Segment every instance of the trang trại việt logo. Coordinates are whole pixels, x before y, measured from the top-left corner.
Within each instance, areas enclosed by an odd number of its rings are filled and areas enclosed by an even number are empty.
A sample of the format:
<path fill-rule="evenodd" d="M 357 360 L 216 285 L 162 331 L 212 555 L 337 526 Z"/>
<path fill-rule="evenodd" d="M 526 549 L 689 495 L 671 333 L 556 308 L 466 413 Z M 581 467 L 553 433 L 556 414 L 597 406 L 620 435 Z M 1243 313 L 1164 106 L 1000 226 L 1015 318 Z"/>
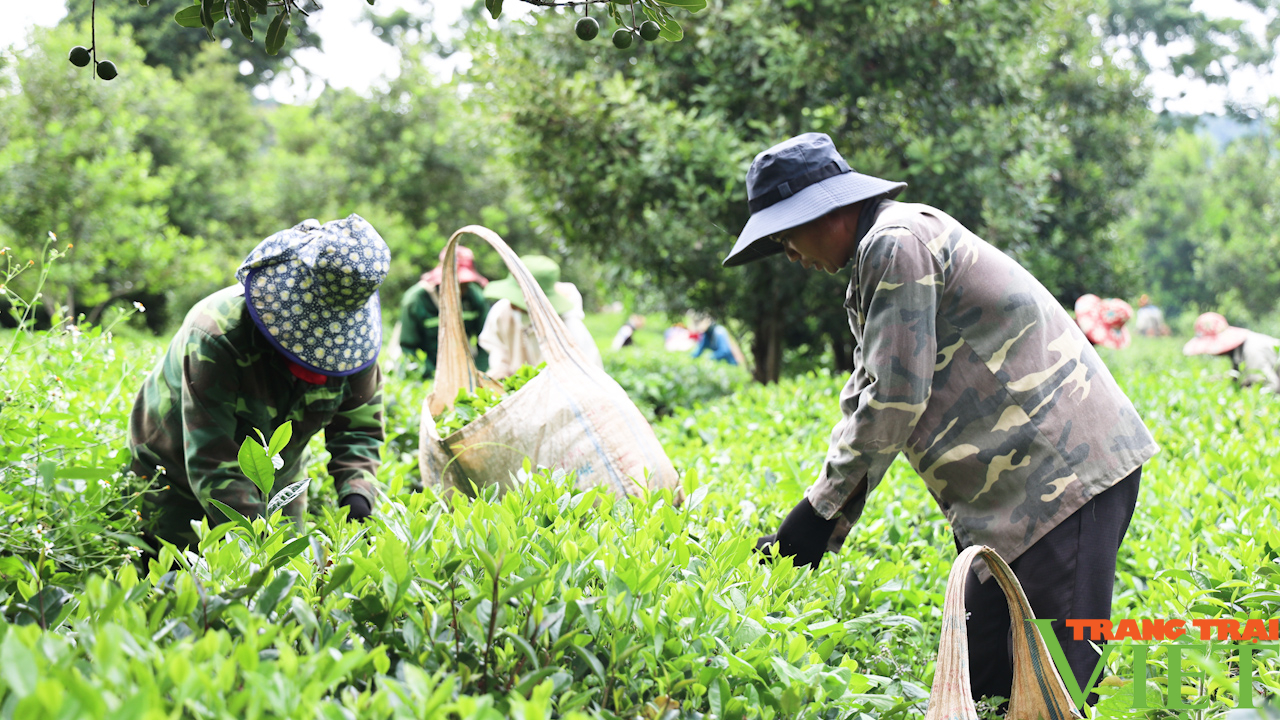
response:
<path fill-rule="evenodd" d="M 1208 665 L 1215 670 L 1232 663 L 1236 669 L 1234 703 L 1235 708 L 1254 708 L 1255 659 L 1258 653 L 1280 651 L 1280 619 L 1199 618 L 1188 620 L 1179 619 L 1065 620 L 1074 640 L 1089 640 L 1100 644 L 1101 654 L 1085 687 L 1080 688 L 1051 625 L 1052 619 L 1026 620 L 1035 624 L 1075 706 L 1083 707 L 1089 694 L 1098 687 L 1102 673 L 1113 653 L 1131 651 L 1133 669 L 1131 711 L 1170 710 L 1183 717 L 1190 711 L 1210 708 L 1209 699 L 1204 697 L 1183 698 L 1184 680 L 1204 679 Z M 1150 677 L 1148 661 L 1155 649 L 1164 650 L 1167 669 L 1165 687 L 1170 689 L 1164 705 L 1158 694 L 1148 693 L 1147 681 Z M 1186 642 L 1187 637 L 1196 638 L 1203 642 Z"/>

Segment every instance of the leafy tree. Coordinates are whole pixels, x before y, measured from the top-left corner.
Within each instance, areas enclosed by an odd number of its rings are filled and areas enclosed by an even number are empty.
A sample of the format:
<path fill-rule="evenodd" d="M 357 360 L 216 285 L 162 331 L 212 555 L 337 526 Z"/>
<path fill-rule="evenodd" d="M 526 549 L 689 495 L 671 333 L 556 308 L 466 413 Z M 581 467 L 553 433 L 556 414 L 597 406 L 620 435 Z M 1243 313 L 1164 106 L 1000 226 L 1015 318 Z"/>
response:
<path fill-rule="evenodd" d="M 145 51 L 144 62 L 153 67 L 167 67 L 175 77 L 182 79 L 210 68 L 200 60 L 204 46 L 216 44 L 203 29 L 184 27 L 174 21 L 175 14 L 192 5 L 191 0 L 149 0 L 148 3 L 126 2 L 101 3 L 96 9 L 98 18 L 108 17 L 118 25 L 131 28 L 133 41 Z M 226 45 L 235 66 L 246 60 L 253 66 L 249 74 L 237 74 L 238 81 L 251 87 L 269 82 L 277 75 L 287 72 L 295 66 L 290 54 L 293 50 L 322 47 L 320 38 L 307 23 L 294 23 L 289 28 L 289 41 L 279 53 L 269 54 L 265 41 L 265 27 L 260 30 L 251 43 L 244 37 L 234 38 Z M 62 24 L 88 27 L 95 0 L 67 0 L 67 14 Z M 100 56 L 114 56 L 115 49 L 104 44 L 99 49 Z M 315 10 L 314 4 L 300 3 L 306 9 Z M 77 36 L 77 42 L 84 42 L 85 34 Z"/>
<path fill-rule="evenodd" d="M 1213 231 L 1207 235 L 1197 255 L 1196 272 L 1206 286 L 1226 309 L 1241 308 L 1258 321 L 1280 310 L 1280 142 L 1272 135 L 1264 137 L 1247 137 L 1236 140 L 1216 162 L 1208 190 L 1219 196 L 1223 212 L 1212 219 Z"/>
<path fill-rule="evenodd" d="M 488 111 L 518 129 L 506 135 L 535 204 L 572 247 L 610 259 L 663 290 L 669 305 L 701 307 L 736 322 L 749 332 L 758 380 L 777 379 L 783 347 L 833 348 L 839 365 L 849 364 L 842 279 L 804 275 L 780 261 L 727 271 L 718 265 L 747 216 L 743 176 L 753 154 L 790 135 L 812 130 L 829 132 L 855 169 L 911 183 L 903 199 L 935 204 L 1025 263 L 1063 300 L 1116 287 L 1128 265 L 1109 228 L 1123 209 L 1116 192 L 1138 180 L 1148 117 L 1136 75 L 1114 63 L 1085 18 L 1097 6 L 1090 0 L 1053 4 L 810 1 L 779 4 L 760 1 L 717 4 L 687 27 L 685 43 L 645 46 L 626 53 L 584 53 L 562 30 L 569 17 L 542 14 L 528 27 L 477 38 L 473 80 Z"/>
<path fill-rule="evenodd" d="M 307 27 L 306 19 L 322 7 L 314 0 L 156 0 L 152 9 L 150 0 L 139 0 L 136 7 L 132 2 L 114 7 L 111 13 L 118 22 L 132 26 L 152 65 L 165 65 L 181 77 L 195 68 L 189 62 L 204 39 L 215 40 L 223 25 L 239 33 L 249 45 L 236 49 L 237 57 L 254 65 L 246 80 L 255 86 L 292 65 L 287 56 L 277 57 L 293 36 L 293 47 L 320 47 L 319 38 Z M 593 6 L 626 28 L 615 32 L 611 39 L 618 48 L 630 47 L 634 37 L 675 42 L 682 38 L 682 29 L 669 7 L 694 12 L 705 8 L 708 0 L 579 0 L 571 3 L 552 0 L 521 0 L 535 7 L 582 7 L 586 16 Z M 372 16 L 374 33 L 380 36 L 388 30 L 403 29 L 416 23 L 410 14 L 394 11 L 389 17 Z M 96 8 L 95 0 L 69 0 L 69 23 L 91 22 Z M 501 16 L 504 0 L 484 0 L 483 7 L 494 20 Z M 115 65 L 108 75 L 99 74 L 105 81 L 115 77 Z M 584 16 L 583 23 L 592 24 L 596 20 Z M 91 31 L 89 43 L 91 47 L 97 42 Z M 82 67 L 88 63 L 87 57 L 83 62 L 72 61 Z M 203 29 L 195 34 L 185 29 Z"/>
<path fill-rule="evenodd" d="M 1263 320 L 1280 309 L 1280 237 L 1277 210 L 1280 205 L 1280 147 L 1274 134 L 1240 137 L 1221 152 L 1210 138 L 1180 130 L 1171 134 L 1153 156 L 1148 177 L 1134 190 L 1133 213 L 1121 227 L 1121 234 L 1144 248 L 1142 269 L 1153 297 L 1174 312 L 1215 309 L 1236 317 Z"/>
<path fill-rule="evenodd" d="M 1263 39 L 1249 31 L 1244 21 L 1230 17 L 1216 17 L 1195 8 L 1193 0 L 1108 0 L 1104 11 L 1099 13 L 1101 27 L 1114 45 L 1129 52 L 1138 68 L 1145 73 L 1152 70 L 1152 62 L 1148 55 L 1152 48 L 1167 54 L 1170 68 L 1174 75 L 1198 77 L 1212 84 L 1225 84 L 1234 72 L 1248 68 L 1263 69 L 1275 58 L 1274 40 L 1280 35 L 1280 0 L 1243 0 L 1240 4 L 1257 10 L 1270 17 Z M 1255 115 L 1261 108 L 1234 107 L 1235 112 Z"/>
<path fill-rule="evenodd" d="M 1221 220 L 1225 211 L 1220 192 L 1207 182 L 1216 148 L 1209 138 L 1179 129 L 1167 137 L 1153 154 L 1146 177 L 1133 191 L 1132 212 L 1118 228 L 1121 236 L 1143 247 L 1141 267 L 1145 282 L 1143 291 L 1150 293 L 1155 302 L 1175 314 L 1187 309 L 1212 305 L 1213 294 L 1197 277 L 1195 265 L 1197 252 L 1211 231 L 1210 227 Z"/>
<path fill-rule="evenodd" d="M 267 114 L 272 140 L 256 164 L 253 201 L 258 230 L 265 234 L 308 217 L 339 217 L 355 211 L 369 219 L 388 242 L 397 259 L 382 293 L 394 298 L 434 264 L 450 233 L 466 224 L 483 223 L 503 235 L 519 252 L 550 249 L 544 237 L 529 227 L 528 216 L 506 169 L 495 164 L 495 137 L 487 135 L 476 108 L 464 108 L 456 87 L 437 80 L 423 62 L 424 45 L 405 46 L 400 75 L 366 97 L 348 90 L 328 90 L 309 107 L 279 106 Z M 492 275 L 506 272 L 496 257 L 477 247 L 481 269 Z"/>
<path fill-rule="evenodd" d="M 157 136 L 168 132 L 168 124 L 184 102 L 193 114 L 197 107 L 165 70 L 143 67 L 107 87 L 62 61 L 65 46 L 83 29 L 67 26 L 37 32 L 34 44 L 13 58 L 15 84 L 0 96 L 0 245 L 11 246 L 19 257 L 38 259 L 48 231 L 75 248 L 52 268 L 44 299 L 47 307 L 64 306 L 72 317 L 82 312 L 95 321 L 110 302 L 139 299 L 148 305 L 162 304 L 166 292 L 178 283 L 207 284 L 213 257 L 203 239 L 186 235 L 172 222 L 171 204 L 184 193 L 177 186 L 193 177 L 157 164 Z M 118 57 L 139 62 L 143 52 L 124 37 L 115 37 L 109 24 L 98 27 L 103 37 L 110 37 Z M 186 157 L 176 154 L 170 161 L 183 165 Z"/>

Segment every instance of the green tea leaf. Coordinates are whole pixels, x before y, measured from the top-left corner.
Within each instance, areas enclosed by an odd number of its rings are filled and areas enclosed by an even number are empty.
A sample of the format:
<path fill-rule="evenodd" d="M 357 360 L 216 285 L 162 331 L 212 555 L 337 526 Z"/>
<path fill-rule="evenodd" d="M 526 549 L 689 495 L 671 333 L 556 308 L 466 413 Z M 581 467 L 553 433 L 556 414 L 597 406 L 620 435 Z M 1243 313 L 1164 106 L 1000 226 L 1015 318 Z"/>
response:
<path fill-rule="evenodd" d="M 297 498 L 306 493 L 310 482 L 310 478 L 291 484 L 271 498 L 267 505 L 266 517 L 271 517 L 276 511 L 281 509 Z"/>
<path fill-rule="evenodd" d="M 218 500 L 210 498 L 209 502 L 224 514 L 228 519 L 246 530 L 251 537 L 255 535 L 252 524 L 247 518 L 233 508 Z"/>
<path fill-rule="evenodd" d="M 291 590 L 299 576 L 296 572 L 289 570 L 282 570 L 262 591 L 258 598 L 254 608 L 254 612 L 265 617 L 269 617 L 283 597 Z"/>
<path fill-rule="evenodd" d="M 291 421 L 286 421 L 279 426 L 274 432 L 269 443 L 267 453 L 268 457 L 273 457 L 281 453 L 286 448 L 292 437 L 292 432 Z"/>
<path fill-rule="evenodd" d="M 270 498 L 271 490 L 274 484 L 275 469 L 267 455 L 263 446 L 250 438 L 246 438 L 241 445 L 238 456 L 239 465 L 242 471 L 260 490 L 264 501 Z"/>

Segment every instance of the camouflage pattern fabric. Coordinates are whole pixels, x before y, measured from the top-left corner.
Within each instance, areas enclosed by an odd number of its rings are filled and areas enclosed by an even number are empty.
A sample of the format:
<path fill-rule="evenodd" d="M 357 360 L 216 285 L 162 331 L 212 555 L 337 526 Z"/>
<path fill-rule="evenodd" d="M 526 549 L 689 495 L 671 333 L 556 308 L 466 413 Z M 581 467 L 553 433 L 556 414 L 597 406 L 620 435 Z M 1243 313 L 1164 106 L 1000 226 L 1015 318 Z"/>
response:
<path fill-rule="evenodd" d="M 1009 562 L 1097 494 L 1127 476 L 1158 451 L 1152 436 L 1076 323 L 1038 281 L 1015 261 L 941 212 L 927 205 L 882 201 L 875 221 L 855 251 L 853 274 L 845 303 L 856 344 L 853 374 L 839 396 L 843 418 L 834 428 L 822 472 L 806 495 L 822 518 L 844 514 L 828 549 L 837 550 L 897 453 L 904 453 L 944 512 L 962 546 L 988 544 Z"/>
<path fill-rule="evenodd" d="M 308 383 L 293 376 L 282 355 L 269 345 L 246 313 L 242 286 L 232 286 L 211 295 L 193 306 L 165 353 L 147 377 L 137 397 L 129 425 L 133 472 L 153 480 L 144 502 L 144 517 L 152 534 L 182 546 L 196 542 L 189 522 L 207 516 L 212 525 L 226 520 L 208 501 L 216 498 L 251 519 L 266 510 L 259 489 L 240 472 L 237 458 L 240 445 L 258 429 L 268 437 L 285 421 L 292 421 L 292 439 L 280 455 L 284 465 L 277 470 L 274 493 L 306 476 L 308 441 L 322 429 L 331 458 L 328 467 L 340 498 L 357 493 L 373 504 L 376 496 L 375 476 L 384 435 L 381 372 L 377 365 L 347 377 L 329 377 L 324 385 Z M 301 519 L 307 507 L 305 494 L 285 507 L 284 514 Z"/>
<path fill-rule="evenodd" d="M 436 363 L 439 321 L 438 299 L 435 291 L 418 282 L 405 293 L 400 304 L 400 319 L 401 327 L 399 344 L 405 356 L 412 359 L 420 349 L 426 356 L 422 371 L 424 377 L 433 377 Z M 461 283 L 462 317 L 468 338 L 477 338 L 483 328 L 489 306 L 478 283 Z M 488 368 L 488 353 L 479 348 L 475 356 L 476 368 L 485 372 Z"/>

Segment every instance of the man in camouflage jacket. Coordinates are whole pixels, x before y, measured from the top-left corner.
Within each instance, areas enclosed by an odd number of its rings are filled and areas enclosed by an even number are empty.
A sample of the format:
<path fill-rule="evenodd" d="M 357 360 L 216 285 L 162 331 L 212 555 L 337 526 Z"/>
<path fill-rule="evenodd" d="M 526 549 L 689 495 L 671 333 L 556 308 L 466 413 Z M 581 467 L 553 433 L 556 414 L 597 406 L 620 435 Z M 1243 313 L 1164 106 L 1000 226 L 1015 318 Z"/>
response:
<path fill-rule="evenodd" d="M 843 418 L 832 431 L 829 450 L 817 480 L 775 533 L 760 540 L 761 548 L 816 567 L 825 551 L 837 551 L 892 461 L 901 451 L 920 475 L 950 523 L 958 548 L 979 544 L 993 547 L 1014 569 L 1037 616 L 1050 619 L 1082 688 L 1099 656 L 1086 642 L 1073 641 L 1065 620 L 1109 618 L 1117 551 L 1135 507 L 1141 467 L 1157 451 L 1153 438 L 1088 341 L 1052 295 L 1021 266 L 934 207 L 891 200 L 905 185 L 852 172 L 825 135 L 809 132 L 757 155 L 747 177 L 752 217 L 724 264 L 729 267 L 782 251 L 792 260 L 833 273 L 852 263 L 852 276 L 845 303 L 856 345 L 853 372 L 839 397 Z M 973 568 L 966 592 L 973 696 L 1009 696 L 1012 681 L 1010 623 L 1005 601 L 983 562 Z"/>
<path fill-rule="evenodd" d="M 237 274 L 243 283 L 216 292 L 196 304 L 141 387 L 129 422 L 133 472 L 153 480 L 142 507 L 149 534 L 183 547 L 197 542 L 190 522 L 207 516 L 212 525 L 227 519 L 209 501 L 214 498 L 250 518 L 263 514 L 267 500 L 241 471 L 237 459 L 240 445 L 259 430 L 268 438 L 284 422 L 292 423 L 292 438 L 280 454 L 273 494 L 305 477 L 309 439 L 322 430 L 331 459 L 328 465 L 341 505 L 348 507 L 350 519 L 368 517 L 376 497 L 375 478 L 383 436 L 382 376 L 375 359 L 381 338 L 376 289 L 388 267 L 389 252 L 375 230 L 357 216 L 321 226 L 312 219 L 272 237 L 255 249 Z M 305 494 L 284 506 L 286 515 L 301 518 L 307 505 Z M 369 261 L 338 265 L 328 258 L 350 256 Z"/>

